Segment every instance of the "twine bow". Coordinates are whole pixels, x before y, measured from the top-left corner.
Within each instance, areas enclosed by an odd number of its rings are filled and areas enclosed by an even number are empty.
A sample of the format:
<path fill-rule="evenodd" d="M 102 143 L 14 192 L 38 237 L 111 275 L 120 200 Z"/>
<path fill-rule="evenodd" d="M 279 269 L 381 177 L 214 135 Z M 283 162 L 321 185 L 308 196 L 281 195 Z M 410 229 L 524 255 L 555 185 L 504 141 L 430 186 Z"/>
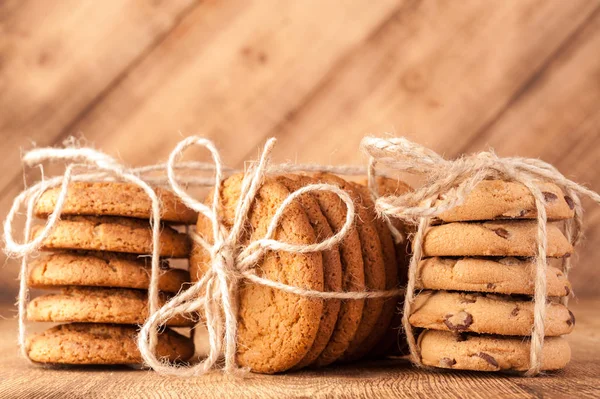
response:
<path fill-rule="evenodd" d="M 219 219 L 222 168 L 219 153 L 211 142 L 202 138 L 190 137 L 181 141 L 171 154 L 167 166 L 168 178 L 172 189 L 188 207 L 194 209 L 210 221 L 212 228 L 212 245 L 197 234 L 191 233 L 192 239 L 210 254 L 210 267 L 199 280 L 188 289 L 174 297 L 156 312 L 152 314 L 142 328 L 138 340 L 138 345 L 146 364 L 161 373 L 182 376 L 200 375 L 216 367 L 222 353 L 224 357 L 224 371 L 230 373 L 244 372 L 236 364 L 237 336 L 237 292 L 239 284 L 242 280 L 300 296 L 324 299 L 362 299 L 398 296 L 403 293 L 402 289 L 382 291 L 348 292 L 324 292 L 292 286 L 258 276 L 254 268 L 267 251 L 281 251 L 304 253 L 324 251 L 340 243 L 354 225 L 355 211 L 352 199 L 344 190 L 329 184 L 311 184 L 294 191 L 282 202 L 269 223 L 265 236 L 244 246 L 240 243 L 250 208 L 267 172 L 298 170 L 298 166 L 269 167 L 270 155 L 276 139 L 268 139 L 258 163 L 250 165 L 244 175 L 231 229 L 227 231 L 222 225 Z M 313 191 L 329 191 L 337 195 L 345 204 L 347 210 L 345 223 L 339 231 L 329 238 L 315 244 L 292 244 L 275 240 L 274 235 L 287 207 L 300 196 Z M 175 315 L 198 311 L 204 311 L 210 346 L 208 356 L 197 364 L 187 367 L 180 367 L 161 362 L 154 353 L 152 339 L 158 328 Z M 210 151 L 214 163 L 215 177 L 213 195 L 210 207 L 189 196 L 176 180 L 173 170 L 177 160 L 187 148 L 197 144 Z M 303 169 L 324 170 L 329 168 L 312 165 Z M 356 168 L 347 168 L 346 172 L 353 172 Z"/>
<path fill-rule="evenodd" d="M 502 159 L 492 152 L 483 152 L 448 161 L 433 151 L 403 138 L 388 139 L 365 137 L 360 146 L 371 158 L 371 174 L 378 163 L 394 169 L 424 176 L 425 182 L 419 189 L 397 197 L 389 196 L 378 198 L 376 204 L 377 213 L 385 218 L 399 218 L 418 225 L 413 241 L 413 254 L 409 266 L 409 273 L 404 306 L 403 324 L 410 350 L 412 363 L 422 366 L 419 351 L 412 328 L 408 320 L 415 297 L 414 291 L 418 265 L 423 255 L 422 248 L 423 240 L 431 219 L 461 204 L 478 183 L 485 179 L 498 179 L 519 182 L 526 186 L 534 198 L 537 211 L 537 249 L 534 294 L 534 323 L 531 334 L 530 367 L 525 374 L 531 376 L 539 373 L 541 368 L 547 291 L 546 281 L 547 219 L 544 195 L 536 183 L 542 181 L 555 183 L 572 199 L 574 207 L 574 219 L 565 221 L 565 235 L 574 247 L 580 241 L 582 234 L 582 207 L 579 195 L 585 195 L 600 204 L 600 195 L 566 178 L 553 166 L 540 160 L 515 157 Z M 571 267 L 570 258 L 563 258 L 563 269 L 566 277 Z M 565 297 L 560 300 L 566 305 L 569 298 Z"/>

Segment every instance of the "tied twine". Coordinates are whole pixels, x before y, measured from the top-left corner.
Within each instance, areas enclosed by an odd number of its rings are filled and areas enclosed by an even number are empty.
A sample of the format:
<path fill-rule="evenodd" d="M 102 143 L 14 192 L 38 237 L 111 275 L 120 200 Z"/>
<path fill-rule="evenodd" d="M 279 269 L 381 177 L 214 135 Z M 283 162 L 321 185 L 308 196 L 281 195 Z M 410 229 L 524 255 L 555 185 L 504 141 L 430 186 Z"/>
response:
<path fill-rule="evenodd" d="M 350 175 L 366 175 L 367 168 L 355 166 L 309 165 L 288 164 L 269 165 L 270 155 L 276 139 L 269 139 L 258 163 L 250 165 L 245 174 L 232 228 L 229 232 L 219 222 L 219 195 L 222 180 L 226 175 L 240 172 L 223 166 L 219 153 L 209 140 L 193 136 L 182 140 L 169 156 L 168 162 L 136 168 L 126 168 L 110 156 L 91 148 L 79 148 L 74 144 L 67 148 L 42 148 L 29 151 L 23 156 L 22 163 L 28 167 L 39 166 L 42 170 L 42 180 L 21 192 L 15 199 L 4 223 L 5 252 L 8 256 L 21 258 L 18 304 L 18 341 L 22 355 L 29 360 L 26 344 L 26 309 L 29 298 L 28 275 L 28 259 L 39 250 L 59 220 L 67 197 L 69 182 L 125 181 L 140 187 L 151 201 L 152 209 L 149 222 L 152 230 L 151 274 L 148 293 L 149 299 L 149 316 L 138 337 L 138 346 L 146 364 L 160 373 L 181 376 L 199 375 L 216 368 L 220 358 L 224 355 L 224 371 L 232 373 L 243 371 L 237 366 L 235 358 L 237 342 L 237 288 L 243 280 L 300 296 L 324 299 L 363 299 L 402 296 L 404 289 L 356 292 L 324 292 L 295 287 L 260 277 L 253 269 L 267 251 L 283 251 L 301 253 L 315 252 L 330 249 L 342 241 L 355 222 L 354 204 L 346 192 L 331 184 L 312 184 L 293 192 L 282 203 L 271 221 L 265 237 L 255 241 L 244 247 L 239 242 L 254 198 L 267 174 L 277 174 L 301 171 L 316 171 Z M 186 290 L 171 298 L 163 307 L 159 308 L 158 280 L 161 272 L 160 257 L 161 201 L 150 184 L 170 188 L 188 206 L 208 218 L 212 224 L 213 244 L 209 244 L 194 232 L 189 232 L 192 239 L 210 253 L 211 266 L 201 279 Z M 301 195 L 318 190 L 334 192 L 345 203 L 347 210 L 346 220 L 339 232 L 324 241 L 308 245 L 297 245 L 278 241 L 272 238 L 287 206 Z M 203 309 L 205 313 L 210 349 L 207 358 L 193 366 L 175 366 L 157 358 L 154 352 L 159 328 L 176 315 L 189 313 Z M 35 203 L 46 190 L 61 186 L 53 212 L 49 215 L 44 226 L 34 239 L 30 237 Z M 192 162 L 176 162 L 187 148 L 194 145 L 205 147 L 211 154 L 214 163 Z M 214 195 L 210 207 L 194 199 L 180 185 L 206 187 L 214 186 Z M 42 164 L 49 161 L 62 161 L 67 163 L 64 175 L 49 179 L 44 179 Z M 23 205 L 27 206 L 23 243 L 18 242 L 13 235 L 13 224 Z M 214 179 L 177 174 L 175 171 L 214 171 Z M 402 240 L 402 236 L 396 230 L 395 239 Z"/>
<path fill-rule="evenodd" d="M 413 241 L 413 254 L 410 260 L 402 321 L 407 338 L 412 362 L 418 366 L 422 366 L 419 350 L 409 318 L 415 297 L 415 283 L 417 276 L 418 265 L 423 256 L 423 240 L 432 218 L 462 204 L 471 191 L 484 179 L 496 179 L 514 181 L 524 184 L 534 197 L 537 211 L 537 248 L 535 261 L 534 308 L 534 322 L 531 333 L 530 366 L 525 375 L 536 376 L 541 370 L 547 290 L 546 280 L 547 220 L 544 196 L 536 182 L 550 182 L 556 184 L 574 201 L 574 218 L 565 221 L 565 235 L 574 247 L 582 238 L 583 210 L 579 195 L 587 196 L 600 205 L 599 194 L 566 178 L 553 166 L 540 160 L 516 157 L 500 158 L 492 152 L 483 152 L 448 161 L 436 153 L 404 138 L 385 139 L 365 136 L 360 147 L 371 157 L 369 172 L 374 174 L 376 164 L 382 164 L 390 168 L 424 176 L 426 182 L 418 189 L 400 196 L 389 196 L 378 198 L 376 202 L 376 212 L 384 218 L 397 218 L 418 225 Z M 566 277 L 571 268 L 571 258 L 563 258 L 563 270 Z M 562 297 L 561 302 L 567 306 L 568 297 Z"/>
<path fill-rule="evenodd" d="M 242 280 L 299 296 L 322 299 L 365 299 L 397 296 L 403 293 L 403 289 L 363 292 L 325 292 L 296 287 L 261 277 L 256 272 L 255 267 L 267 251 L 282 251 L 298 253 L 318 252 L 330 249 L 342 241 L 354 224 L 355 213 L 353 201 L 347 193 L 336 186 L 328 184 L 311 184 L 294 191 L 280 205 L 270 222 L 265 236 L 244 246 L 240 242 L 250 208 L 267 172 L 275 139 L 268 140 L 258 162 L 250 166 L 244 175 L 231 229 L 227 230 L 219 221 L 221 181 L 221 159 L 216 149 L 208 140 L 192 137 L 182 141 L 171 154 L 166 167 L 171 187 L 187 206 L 197 211 L 210 221 L 212 228 L 212 245 L 196 234 L 191 235 L 194 241 L 205 249 L 210 255 L 210 266 L 201 279 L 185 291 L 174 297 L 160 309 L 151 315 L 142 328 L 138 340 L 138 345 L 146 364 L 161 373 L 182 376 L 201 375 L 217 367 L 218 359 L 224 355 L 224 372 L 238 374 L 245 371 L 236 364 L 237 338 L 237 291 Z M 337 233 L 321 242 L 313 244 L 292 244 L 272 239 L 287 207 L 300 196 L 313 191 L 329 191 L 335 194 L 345 203 L 347 211 L 345 223 Z M 161 361 L 156 357 L 149 338 L 172 317 L 196 311 L 204 310 L 210 346 L 208 356 L 198 364 L 186 367 L 172 365 Z M 210 151 L 215 165 L 215 180 L 212 200 L 210 208 L 188 195 L 177 182 L 173 173 L 173 166 L 184 150 L 193 145 L 203 146 Z M 308 169 L 323 171 L 331 168 L 311 166 L 270 168 L 271 172 Z M 336 167 L 337 172 L 353 173 L 352 166 L 345 170 Z"/>

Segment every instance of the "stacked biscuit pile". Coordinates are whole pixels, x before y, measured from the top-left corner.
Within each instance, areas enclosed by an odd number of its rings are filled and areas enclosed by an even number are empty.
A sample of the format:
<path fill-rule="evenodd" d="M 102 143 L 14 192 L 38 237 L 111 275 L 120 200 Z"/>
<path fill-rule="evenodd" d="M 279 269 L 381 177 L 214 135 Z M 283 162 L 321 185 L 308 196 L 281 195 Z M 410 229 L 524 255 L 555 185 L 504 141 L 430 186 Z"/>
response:
<path fill-rule="evenodd" d="M 264 286 L 243 282 L 239 290 L 237 363 L 256 372 L 273 373 L 300 368 L 325 366 L 337 361 L 343 362 L 354 361 L 369 355 L 392 353 L 397 346 L 398 324 L 396 313 L 399 298 L 380 299 L 325 300 L 294 295 Z M 376 217 L 370 192 L 366 187 L 330 174 L 290 175 L 265 178 L 252 203 L 244 231 L 242 246 L 264 237 L 269 224 L 279 206 L 295 190 L 312 183 L 328 183 L 339 187 L 349 193 L 356 207 L 355 222 L 350 232 L 339 245 L 321 253 L 293 253 L 282 251 L 268 251 L 255 268 L 258 275 L 276 281 L 302 288 L 321 291 L 361 291 L 394 289 L 399 286 L 399 277 L 406 275 L 404 245 L 396 247 L 387 225 Z M 312 191 L 301 196 L 287 207 L 273 238 L 283 242 L 295 244 L 309 244 L 322 241 L 341 229 L 345 222 L 346 206 L 335 193 L 322 191 Z M 243 176 L 235 175 L 223 181 L 220 193 L 221 211 L 220 220 L 227 229 L 231 227 L 240 193 Z M 190 261 L 191 280 L 197 281 L 210 266 L 210 254 L 202 247 L 195 244 Z M 381 180 L 381 192 L 399 195 L 409 189 L 403 182 Z M 207 241 L 212 243 L 212 228 L 208 220 L 202 216 L 198 218 L 197 233 Z M 212 201 L 212 192 L 207 198 L 207 204 Z"/>
<path fill-rule="evenodd" d="M 534 319 L 534 305 L 532 298 L 534 293 L 535 257 L 537 249 L 537 215 L 534 198 L 526 187 L 518 183 L 491 180 L 481 182 L 470 194 L 464 204 L 444 213 L 426 233 L 423 244 L 424 259 L 419 263 L 416 287 L 424 290 L 416 297 L 409 320 L 414 327 L 423 329 L 418 340 L 422 361 L 425 365 L 443 368 L 492 371 L 503 370 L 527 370 L 529 366 L 531 332 Z M 551 259 L 570 256 L 573 248 L 563 234 L 557 223 L 548 223 L 547 230 L 547 296 L 544 343 L 541 370 L 562 369 L 570 360 L 570 349 L 565 339 L 559 336 L 572 332 L 575 321 L 574 316 L 558 299 L 570 294 L 570 285 L 560 269 L 552 265 L 560 261 Z M 573 200 L 566 196 L 555 184 L 539 184 L 544 195 L 548 221 L 557 221 L 573 218 Z"/>
<path fill-rule="evenodd" d="M 29 357 L 36 362 L 56 364 L 140 364 L 142 360 L 136 345 L 137 331 L 148 315 L 147 290 L 150 278 L 150 255 L 152 251 L 152 233 L 149 221 L 151 210 L 151 201 L 140 188 L 131 184 L 111 182 L 71 183 L 60 219 L 41 248 L 49 252 L 30 263 L 29 287 L 60 290 L 60 292 L 37 297 L 30 302 L 27 311 L 28 320 L 63 323 L 29 339 L 27 346 Z M 195 213 L 180 203 L 172 193 L 165 190 L 157 189 L 162 205 L 162 227 L 160 235 L 160 255 L 166 258 L 185 258 L 189 255 L 190 243 L 187 236 L 176 231 L 169 224 L 191 224 L 197 220 Z M 158 338 L 157 349 L 158 356 L 173 360 L 188 360 L 193 354 L 193 344 L 190 339 L 167 328 Z M 163 304 L 170 295 L 178 292 L 189 279 L 188 271 L 170 268 L 167 260 L 162 260 L 163 272 L 160 277 L 159 287 Z M 55 209 L 59 188 L 46 191 L 38 200 L 35 207 L 36 217 L 46 217 Z M 179 317 L 170 321 L 169 326 L 190 326 L 194 323 L 191 318 Z M 40 227 L 33 234 L 42 232 Z"/>

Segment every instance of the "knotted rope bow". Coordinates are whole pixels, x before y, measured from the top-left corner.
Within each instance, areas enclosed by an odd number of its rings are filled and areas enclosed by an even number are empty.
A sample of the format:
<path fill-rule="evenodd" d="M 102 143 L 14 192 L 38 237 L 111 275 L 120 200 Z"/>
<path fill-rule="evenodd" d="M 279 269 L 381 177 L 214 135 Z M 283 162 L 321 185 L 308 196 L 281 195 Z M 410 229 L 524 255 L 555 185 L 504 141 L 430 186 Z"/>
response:
<path fill-rule="evenodd" d="M 386 218 L 399 218 L 418 225 L 413 241 L 413 254 L 409 266 L 409 273 L 404 306 L 403 326 L 406 333 L 413 363 L 422 367 L 419 351 L 409 319 L 415 296 L 414 292 L 418 266 L 423 254 L 422 250 L 423 240 L 431 219 L 461 204 L 478 183 L 485 179 L 498 179 L 519 182 L 526 186 L 534 198 L 537 211 L 537 249 L 534 294 L 534 323 L 531 335 L 530 367 L 526 375 L 535 375 L 540 372 L 544 335 L 544 323 L 547 293 L 546 278 L 547 222 L 544 195 L 535 182 L 543 181 L 555 183 L 574 201 L 574 219 L 565 221 L 565 235 L 574 247 L 580 241 L 582 234 L 582 207 L 579 195 L 585 195 L 600 204 L 600 195 L 568 179 L 551 165 L 540 160 L 523 158 L 499 158 L 492 152 L 484 152 L 452 160 L 447 160 L 430 150 L 403 138 L 384 139 L 365 136 L 360 145 L 371 158 L 370 174 L 374 174 L 376 163 L 394 169 L 424 176 L 426 181 L 418 190 L 397 197 L 389 196 L 378 198 L 376 204 L 377 213 Z M 564 258 L 562 264 L 566 276 L 571 268 L 570 258 Z M 561 301 L 566 305 L 569 298 L 565 297 Z"/>
<path fill-rule="evenodd" d="M 274 139 L 268 140 L 258 163 L 250 166 L 243 179 L 231 229 L 227 231 L 221 224 L 219 218 L 220 205 L 219 201 L 222 178 L 220 157 L 212 142 L 201 138 L 189 137 L 181 142 L 172 153 L 167 164 L 167 172 L 172 189 L 186 205 L 200 213 L 211 222 L 213 245 L 195 233 L 191 237 L 210 254 L 211 264 L 201 279 L 185 291 L 174 297 L 160 309 L 149 317 L 139 334 L 138 345 L 146 364 L 161 373 L 182 376 L 200 375 L 215 368 L 220 356 L 224 355 L 224 371 L 235 374 L 240 371 L 235 359 L 237 347 L 237 292 L 239 283 L 243 280 L 300 296 L 324 299 L 364 299 L 397 296 L 403 293 L 403 289 L 365 292 L 325 292 L 296 287 L 267 279 L 256 274 L 254 268 L 267 251 L 283 251 L 299 253 L 319 252 L 329 249 L 341 242 L 353 226 L 355 214 L 352 198 L 343 190 L 331 184 L 316 184 L 308 185 L 290 194 L 280 205 L 270 222 L 265 236 L 244 246 L 240 242 L 250 208 L 268 170 L 277 172 L 294 170 L 324 170 L 328 167 L 268 167 L 270 155 L 275 143 Z M 337 195 L 345 204 L 347 211 L 346 220 L 340 231 L 324 241 L 313 244 L 292 244 L 279 241 L 272 238 L 287 207 L 300 196 L 313 191 L 329 191 Z M 151 340 L 158 328 L 175 315 L 198 311 L 204 310 L 210 345 L 209 355 L 198 364 L 187 367 L 179 367 L 161 362 L 154 353 Z M 213 196 L 210 207 L 189 196 L 176 181 L 173 171 L 175 163 L 185 149 L 194 145 L 202 146 L 210 151 L 215 165 L 215 178 Z M 344 171 L 351 174 L 355 169 L 349 168 Z"/>

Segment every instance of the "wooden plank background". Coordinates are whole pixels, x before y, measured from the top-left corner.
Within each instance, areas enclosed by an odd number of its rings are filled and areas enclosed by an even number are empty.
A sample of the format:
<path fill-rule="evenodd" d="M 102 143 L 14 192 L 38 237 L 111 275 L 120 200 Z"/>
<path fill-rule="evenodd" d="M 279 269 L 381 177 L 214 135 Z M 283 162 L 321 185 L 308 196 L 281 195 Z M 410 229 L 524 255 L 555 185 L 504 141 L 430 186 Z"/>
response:
<path fill-rule="evenodd" d="M 500 155 L 538 157 L 557 166 L 565 174 L 600 191 L 600 111 L 600 3 L 595 0 L 448 1 L 384 0 L 330 1 L 312 0 L 299 2 L 210 0 L 143 1 L 43 0 L 5 0 L 0 2 L 0 214 L 3 219 L 15 195 L 22 189 L 21 149 L 60 144 L 70 135 L 82 138 L 133 166 L 162 160 L 184 135 L 201 134 L 218 142 L 229 165 L 238 166 L 255 155 L 268 136 L 279 137 L 275 159 L 329 163 L 364 163 L 356 148 L 364 134 L 402 134 L 450 157 L 494 147 Z M 587 240 L 578 253 L 573 278 L 576 293 L 582 298 L 599 292 L 600 209 L 587 202 Z M 16 295 L 16 262 L 3 259 L 0 300 L 10 304 Z"/>

